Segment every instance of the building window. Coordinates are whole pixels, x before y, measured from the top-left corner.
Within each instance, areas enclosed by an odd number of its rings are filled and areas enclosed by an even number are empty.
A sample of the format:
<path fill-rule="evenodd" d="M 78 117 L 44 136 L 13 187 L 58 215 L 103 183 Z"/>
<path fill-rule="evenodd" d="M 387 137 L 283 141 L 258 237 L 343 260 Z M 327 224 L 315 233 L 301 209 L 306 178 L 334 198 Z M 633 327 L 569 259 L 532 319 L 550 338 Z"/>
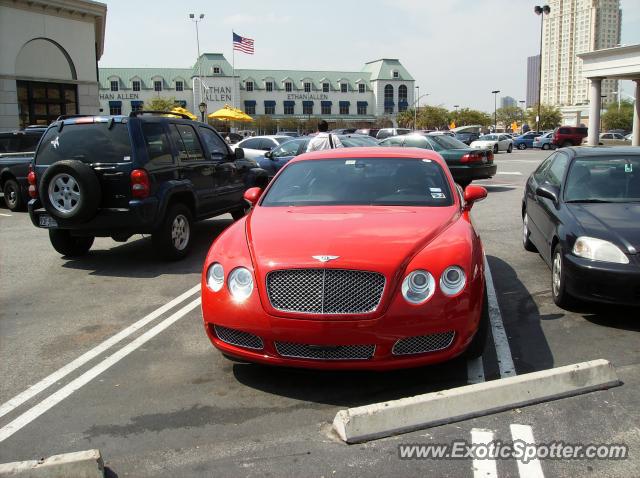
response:
<path fill-rule="evenodd" d="M 213 74 L 220 74 L 221 71 L 219 66 L 214 66 L 213 69 Z"/>
<path fill-rule="evenodd" d="M 322 102 L 321 105 L 321 114 L 324 115 L 330 115 L 331 113 L 331 103 L 329 102 Z"/>
<path fill-rule="evenodd" d="M 307 82 L 305 82 L 304 85 L 304 92 L 309 93 L 311 92 L 311 83 Z"/>
<path fill-rule="evenodd" d="M 162 82 L 160 81 L 154 81 L 154 91 L 158 92 L 162 91 Z"/>
<path fill-rule="evenodd" d="M 273 90 L 273 82 L 269 82 L 271 81 L 267 82 L 266 81 L 265 87 L 267 92 L 272 92 Z"/>
<path fill-rule="evenodd" d="M 348 90 L 348 85 L 345 83 L 341 83 L 341 91 L 342 93 L 346 93 Z"/>
<path fill-rule="evenodd" d="M 254 86 L 253 81 L 246 81 L 245 84 L 245 88 L 247 92 L 251 92 L 254 90 Z"/>
<path fill-rule="evenodd" d="M 292 90 L 292 83 L 290 82 L 285 82 L 285 91 L 287 92 L 291 92 Z"/>
<path fill-rule="evenodd" d="M 307 102 L 303 102 L 303 114 L 308 115 L 312 115 L 313 113 L 313 102 L 311 101 Z"/>
<path fill-rule="evenodd" d="M 183 82 L 181 81 L 176 81 L 175 87 L 176 91 L 183 91 L 184 89 Z"/>
<path fill-rule="evenodd" d="M 323 83 L 322 86 L 323 92 L 327 93 L 328 92 L 330 91 L 330 87 L 329 83 Z"/>
<path fill-rule="evenodd" d="M 359 93 L 365 93 L 366 89 L 366 85 L 364 83 L 360 83 L 358 86 L 358 89 Z"/>
<path fill-rule="evenodd" d="M 339 114 L 342 115 L 349 115 L 349 109 L 350 105 L 349 102 L 340 102 L 339 107 Z"/>
<path fill-rule="evenodd" d="M 398 107 L 398 111 L 406 111 L 408 107 L 407 95 L 408 93 L 406 85 L 400 85 L 398 88 L 398 100 L 399 102 Z"/>
<path fill-rule="evenodd" d="M 367 113 L 367 105 L 365 102 L 364 104 L 358 103 L 357 108 L 357 114 L 360 115 L 366 115 Z"/>
<path fill-rule="evenodd" d="M 393 78 L 395 79 L 399 78 L 399 72 L 397 71 L 393 71 Z"/>
<path fill-rule="evenodd" d="M 113 102 L 109 102 L 109 114 L 112 115 L 121 115 L 122 113 L 121 102 L 119 101 L 115 101 Z"/>
<path fill-rule="evenodd" d="M 19 124 L 22 129 L 29 125 L 41 125 L 46 126 L 55 121 L 58 116 L 63 115 L 78 114 L 77 105 L 77 85 L 57 83 L 31 82 L 16 80 L 17 91 Z"/>
<path fill-rule="evenodd" d="M 132 82 L 132 87 L 133 91 L 140 91 L 141 89 L 141 85 L 140 81 L 136 80 Z"/>
<path fill-rule="evenodd" d="M 249 115 L 255 115 L 255 111 L 256 109 L 255 104 L 249 104 L 245 105 L 245 113 Z"/>
<path fill-rule="evenodd" d="M 394 109 L 394 100 L 393 102 L 394 94 L 394 90 L 392 85 L 387 84 L 384 89 L 384 114 L 392 114 Z"/>
<path fill-rule="evenodd" d="M 265 115 L 274 115 L 275 113 L 275 104 L 266 104 L 265 102 Z"/>
<path fill-rule="evenodd" d="M 119 89 L 118 81 L 111 81 L 110 83 L 110 87 L 111 91 L 117 92 Z"/>
<path fill-rule="evenodd" d="M 294 113 L 295 103 L 293 102 L 285 102 L 284 105 L 284 114 L 287 115 L 293 115 Z"/>
<path fill-rule="evenodd" d="M 143 102 L 141 101 L 131 101 L 131 110 L 135 112 L 136 111 L 141 111 L 143 108 Z"/>

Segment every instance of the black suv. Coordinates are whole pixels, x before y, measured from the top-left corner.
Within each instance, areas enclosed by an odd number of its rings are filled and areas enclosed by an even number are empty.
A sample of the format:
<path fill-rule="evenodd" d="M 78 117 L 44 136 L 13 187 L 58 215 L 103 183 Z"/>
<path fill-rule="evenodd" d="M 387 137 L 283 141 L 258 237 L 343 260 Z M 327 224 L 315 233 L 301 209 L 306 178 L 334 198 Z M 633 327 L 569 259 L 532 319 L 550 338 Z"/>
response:
<path fill-rule="evenodd" d="M 192 241 L 193 222 L 229 212 L 237 220 L 245 214 L 247 205 L 242 196 L 247 188 L 267 185 L 267 174 L 252 160 L 245 159 L 242 149 L 231 150 L 221 136 L 206 124 L 176 117 L 168 117 L 166 112 L 150 112 L 140 111 L 127 116 L 84 116 L 62 117 L 50 125 L 38 147 L 28 176 L 30 200 L 28 206 L 30 217 L 35 226 L 48 229 L 51 243 L 58 252 L 67 256 L 81 256 L 90 249 L 95 237 L 110 237 L 119 242 L 125 241 L 134 234 L 151 234 L 154 246 L 167 258 L 178 259 L 186 256 Z"/>

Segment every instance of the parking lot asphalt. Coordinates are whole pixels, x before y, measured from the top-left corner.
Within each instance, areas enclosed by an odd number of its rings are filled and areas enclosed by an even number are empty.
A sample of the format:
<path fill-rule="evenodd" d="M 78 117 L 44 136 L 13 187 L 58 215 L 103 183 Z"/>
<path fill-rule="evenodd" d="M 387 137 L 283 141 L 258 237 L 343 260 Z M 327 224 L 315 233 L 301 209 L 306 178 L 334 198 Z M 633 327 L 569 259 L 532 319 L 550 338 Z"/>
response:
<path fill-rule="evenodd" d="M 476 441 L 480 430 L 488 430 L 497 440 L 514 440 L 512 424 L 530 425 L 536 443 L 625 443 L 631 451 L 628 460 L 580 460 L 542 461 L 543 476 L 633 476 L 640 467 L 640 400 L 640 359 L 638 310 L 587 305 L 568 312 L 554 306 L 550 291 L 550 271 L 538 254 L 525 252 L 521 245 L 521 197 L 526 177 L 549 153 L 529 150 L 497 154 L 498 175 L 480 183 L 488 188 L 489 198 L 473 207 L 473 221 L 482 237 L 516 374 L 520 374 L 598 358 L 611 360 L 624 384 L 620 387 L 356 445 L 343 445 L 330 433 L 330 423 L 339 409 L 464 385 L 474 380 L 464 360 L 431 367 L 385 373 L 334 373 L 273 368 L 229 362 L 213 349 L 204 333 L 195 290 L 209 243 L 232 221 L 227 215 L 198 224 L 193 253 L 184 261 L 169 264 L 156 259 L 148 238 L 135 237 L 123 244 L 100 238 L 86 257 L 73 260 L 62 258 L 50 247 L 46 232 L 32 227 L 27 214 L 0 209 L 0 299 L 0 462 L 18 461 L 91 448 L 101 449 L 111 476 L 400 476 L 478 476 L 483 465 L 469 460 L 399 460 L 398 445 Z M 496 350 L 493 336 L 483 359 L 484 380 L 500 379 L 504 349 Z M 518 476 L 519 468 L 514 460 L 496 462 L 497 476 Z"/>

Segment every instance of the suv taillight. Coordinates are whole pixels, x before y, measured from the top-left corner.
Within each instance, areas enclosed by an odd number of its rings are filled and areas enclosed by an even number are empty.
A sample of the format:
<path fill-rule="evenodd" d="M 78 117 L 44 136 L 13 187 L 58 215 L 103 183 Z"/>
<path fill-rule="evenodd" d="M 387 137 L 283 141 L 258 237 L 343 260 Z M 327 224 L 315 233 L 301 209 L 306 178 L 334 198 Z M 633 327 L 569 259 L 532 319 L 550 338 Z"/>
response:
<path fill-rule="evenodd" d="M 147 171 L 143 169 L 136 169 L 131 172 L 131 189 L 132 197 L 137 198 L 145 198 L 149 196 L 150 190 L 150 186 L 149 177 Z"/>
<path fill-rule="evenodd" d="M 468 153 L 462 156 L 460 160 L 460 162 L 465 163 L 472 163 L 481 161 L 482 159 L 483 154 L 480 152 L 474 152 L 472 153 Z"/>
<path fill-rule="evenodd" d="M 31 164 L 28 171 L 27 180 L 29 185 L 28 190 L 29 196 L 34 199 L 38 197 L 37 189 L 36 184 L 37 186 L 37 181 L 35 173 Z"/>

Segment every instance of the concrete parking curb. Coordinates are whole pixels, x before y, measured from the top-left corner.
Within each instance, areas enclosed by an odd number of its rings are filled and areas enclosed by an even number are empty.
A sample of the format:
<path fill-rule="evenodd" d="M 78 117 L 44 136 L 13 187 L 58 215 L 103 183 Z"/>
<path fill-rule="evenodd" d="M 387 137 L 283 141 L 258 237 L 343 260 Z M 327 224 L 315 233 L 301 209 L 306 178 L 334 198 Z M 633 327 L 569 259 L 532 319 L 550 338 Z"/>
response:
<path fill-rule="evenodd" d="M 0 464 L 0 477 L 41 478 L 104 478 L 104 466 L 100 451 L 96 449 L 57 455 L 41 460 L 35 460 Z"/>
<path fill-rule="evenodd" d="M 348 443 L 355 443 L 466 419 L 498 412 L 518 407 L 576 395 L 592 391 L 610 388 L 621 384 L 611 363 L 603 359 L 590 361 L 527 374 L 440 391 L 392 401 L 373 404 L 339 411 L 333 422 L 333 427 L 341 439 Z"/>

